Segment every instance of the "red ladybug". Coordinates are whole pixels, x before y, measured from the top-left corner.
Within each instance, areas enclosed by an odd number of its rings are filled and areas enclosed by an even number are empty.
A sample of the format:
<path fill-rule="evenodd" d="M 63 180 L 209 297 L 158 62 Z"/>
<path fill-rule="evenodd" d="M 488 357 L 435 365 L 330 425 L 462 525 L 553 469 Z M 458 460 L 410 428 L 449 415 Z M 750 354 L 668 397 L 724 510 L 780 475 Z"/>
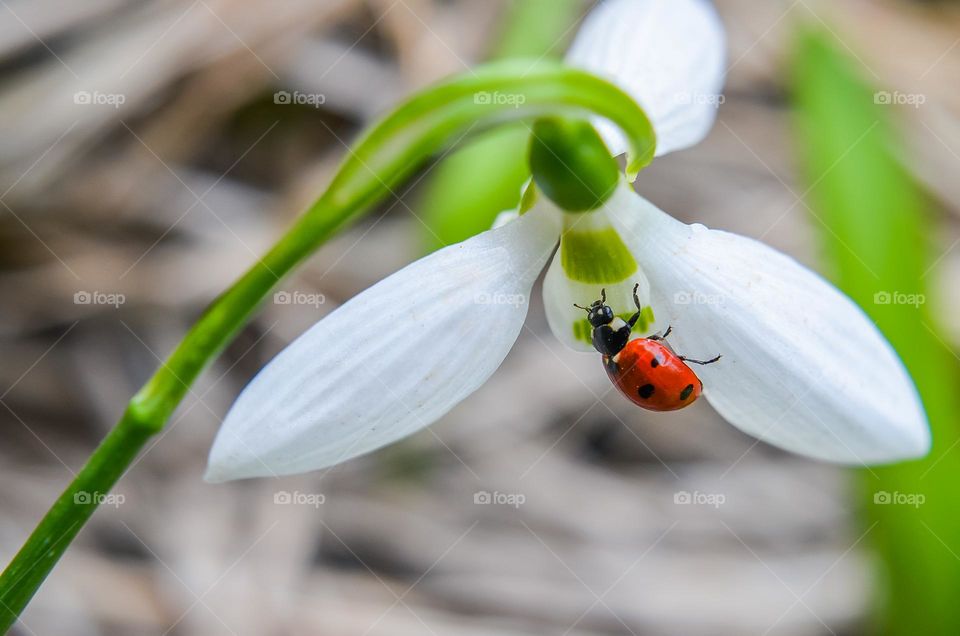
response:
<path fill-rule="evenodd" d="M 603 357 L 604 366 L 612 382 L 631 401 L 646 409 L 656 411 L 671 411 L 683 408 L 691 404 L 700 396 L 703 387 L 702 383 L 687 363 L 705 365 L 714 363 L 721 359 L 720 355 L 705 361 L 689 359 L 675 354 L 666 343 L 665 339 L 673 328 L 668 328 L 664 334 L 630 340 L 631 331 L 642 313 L 636 285 L 632 293 L 638 310 L 627 322 L 615 316 L 612 308 L 605 304 L 605 290 L 601 290 L 601 298 L 589 307 L 575 306 L 588 312 L 588 320 L 592 327 L 592 344 Z"/>

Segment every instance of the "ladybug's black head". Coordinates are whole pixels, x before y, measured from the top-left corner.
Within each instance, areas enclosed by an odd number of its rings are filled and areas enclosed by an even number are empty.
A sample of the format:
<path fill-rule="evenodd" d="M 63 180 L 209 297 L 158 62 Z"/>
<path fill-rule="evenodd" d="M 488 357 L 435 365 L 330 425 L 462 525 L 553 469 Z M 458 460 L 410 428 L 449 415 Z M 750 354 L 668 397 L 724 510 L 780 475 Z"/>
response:
<path fill-rule="evenodd" d="M 575 306 L 588 312 L 587 318 L 592 327 L 597 328 L 611 323 L 614 319 L 615 315 L 611 307 L 605 304 L 605 289 L 601 291 L 601 299 L 592 303 L 590 307 L 582 307 L 576 304 Z"/>
<path fill-rule="evenodd" d="M 588 310 L 588 320 L 593 327 L 598 327 L 609 324 L 613 321 L 615 316 L 612 308 L 597 300 Z"/>

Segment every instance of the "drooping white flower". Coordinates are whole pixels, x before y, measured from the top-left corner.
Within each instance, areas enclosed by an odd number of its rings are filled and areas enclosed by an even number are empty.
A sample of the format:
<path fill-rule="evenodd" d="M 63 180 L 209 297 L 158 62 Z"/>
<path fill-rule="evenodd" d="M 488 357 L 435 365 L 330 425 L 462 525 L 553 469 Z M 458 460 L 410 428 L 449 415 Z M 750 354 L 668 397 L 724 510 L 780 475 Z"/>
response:
<path fill-rule="evenodd" d="M 900 360 L 861 309 L 824 280 L 788 257 L 752 239 L 675 221 L 622 183 L 600 208 L 587 213 L 567 214 L 542 195 L 529 210 L 487 232 L 429 255 L 369 288 L 319 322 L 285 349 L 248 385 L 228 414 L 211 452 L 207 478 L 212 481 L 296 473 L 327 467 L 382 447 L 431 424 L 483 384 L 502 362 L 522 328 L 534 282 L 553 254 L 544 283 L 543 298 L 551 330 L 565 345 L 591 352 L 588 323 L 573 304 L 590 304 L 605 288 L 608 303 L 620 315 L 634 312 L 634 285 L 644 309 L 633 334 L 639 336 L 673 325 L 672 343 L 681 351 L 705 355 L 723 353 L 722 363 L 697 369 L 707 401 L 734 426 L 775 446 L 827 461 L 855 464 L 891 462 L 927 453 L 930 433 L 916 391 Z M 615 80 L 647 110 L 658 134 L 658 154 L 691 145 L 703 137 L 713 121 L 723 73 L 723 32 L 711 5 L 701 0 L 607 0 L 589 17 L 570 51 L 570 62 Z M 624 150 L 618 131 L 597 123 L 612 151 Z"/>

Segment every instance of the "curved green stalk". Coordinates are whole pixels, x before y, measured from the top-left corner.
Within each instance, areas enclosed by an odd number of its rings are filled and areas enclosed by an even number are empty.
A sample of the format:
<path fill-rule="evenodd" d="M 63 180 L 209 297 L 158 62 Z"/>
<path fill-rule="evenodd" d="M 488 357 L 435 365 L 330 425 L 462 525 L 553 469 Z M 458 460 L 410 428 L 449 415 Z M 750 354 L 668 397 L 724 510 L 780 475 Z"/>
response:
<path fill-rule="evenodd" d="M 43 519 L 0 577 L 0 633 L 9 629 L 101 500 L 126 470 L 148 439 L 162 428 L 205 366 L 228 344 L 279 281 L 347 223 L 372 207 L 442 147 L 476 128 L 506 121 L 559 112 L 584 112 L 604 116 L 621 127 L 632 143 L 631 171 L 637 171 L 652 159 L 655 141 L 651 124 L 641 109 L 615 86 L 584 72 L 553 64 L 532 67 L 528 62 L 493 65 L 440 84 L 413 97 L 373 127 L 357 143 L 339 169 L 329 188 L 272 249 L 208 308 L 164 364 L 132 399 L 120 420 Z"/>
<path fill-rule="evenodd" d="M 500 212 L 515 208 L 519 194 L 531 175 L 527 159 L 530 134 L 529 127 L 523 123 L 515 123 L 476 137 L 462 147 L 445 155 L 431 170 L 430 176 L 422 185 L 417 200 L 417 214 L 423 222 L 420 235 L 424 251 L 428 252 L 462 241 L 491 227 Z M 591 3 L 586 0 L 511 0 L 504 8 L 498 24 L 499 38 L 490 49 L 490 61 L 525 57 L 553 60 L 561 59 L 576 31 L 575 27 Z"/>

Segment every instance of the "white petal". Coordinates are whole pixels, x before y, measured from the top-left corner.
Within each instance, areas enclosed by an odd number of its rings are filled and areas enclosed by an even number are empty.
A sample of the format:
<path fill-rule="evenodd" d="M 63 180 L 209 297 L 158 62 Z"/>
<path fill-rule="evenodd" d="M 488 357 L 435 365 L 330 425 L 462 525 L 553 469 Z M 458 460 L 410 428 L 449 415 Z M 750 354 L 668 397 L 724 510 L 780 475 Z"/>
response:
<path fill-rule="evenodd" d="M 725 71 L 725 37 L 722 23 L 710 3 L 704 0 L 606 0 L 589 14 L 566 56 L 569 63 L 608 78 L 632 96 L 647 112 L 658 135 L 657 156 L 694 145 L 704 138 L 712 126 L 720 103 Z M 613 153 L 619 154 L 627 150 L 627 142 L 619 129 L 605 121 L 597 121 L 596 125 Z"/>
<path fill-rule="evenodd" d="M 564 236 L 561 240 L 561 249 L 556 252 L 544 280 L 543 291 L 544 304 L 548 323 L 555 337 L 571 349 L 584 352 L 596 353 L 590 341 L 590 327 L 585 312 L 573 305 L 588 306 L 601 297 L 601 290 L 605 290 L 607 304 L 624 320 L 638 310 L 632 296 L 634 285 L 639 284 L 637 295 L 642 307 L 649 307 L 650 286 L 646 276 L 634 259 L 632 263 L 635 267 L 623 276 L 615 276 L 607 280 L 575 280 L 575 273 L 565 271 L 562 262 L 562 251 L 570 248 L 568 244 L 571 233 L 595 233 L 607 230 L 615 232 L 609 221 L 606 210 L 607 206 L 617 205 L 617 200 L 624 196 L 625 189 L 619 189 L 602 209 L 588 213 L 564 215 Z M 649 309 L 635 326 L 635 336 L 653 331 L 652 324 L 647 324 Z M 604 254 L 601 248 L 589 258 L 598 265 L 598 269 L 610 271 L 611 267 L 604 267 L 602 261 Z"/>
<path fill-rule="evenodd" d="M 722 361 L 706 367 L 692 366 L 704 383 L 706 398 L 723 417 L 743 431 L 781 448 L 823 460 L 853 464 L 884 463 L 922 456 L 930 450 L 929 426 L 913 384 L 898 356 L 862 310 L 830 284 L 789 257 L 757 241 L 733 234 L 680 223 L 637 196 L 610 216 L 612 220 L 630 240 L 651 281 L 653 306 L 659 320 L 674 327 L 670 342 L 680 354 L 703 360 L 722 353 Z"/>
<path fill-rule="evenodd" d="M 534 209 L 515 221 L 429 255 L 371 287 L 316 324 L 273 359 L 244 390 L 228 414 L 211 450 L 206 478 L 210 481 L 299 473 L 330 466 L 387 445 L 431 424 L 482 385 L 499 366 L 518 337 L 526 315 L 531 287 L 555 247 L 560 223 L 551 210 Z"/>

